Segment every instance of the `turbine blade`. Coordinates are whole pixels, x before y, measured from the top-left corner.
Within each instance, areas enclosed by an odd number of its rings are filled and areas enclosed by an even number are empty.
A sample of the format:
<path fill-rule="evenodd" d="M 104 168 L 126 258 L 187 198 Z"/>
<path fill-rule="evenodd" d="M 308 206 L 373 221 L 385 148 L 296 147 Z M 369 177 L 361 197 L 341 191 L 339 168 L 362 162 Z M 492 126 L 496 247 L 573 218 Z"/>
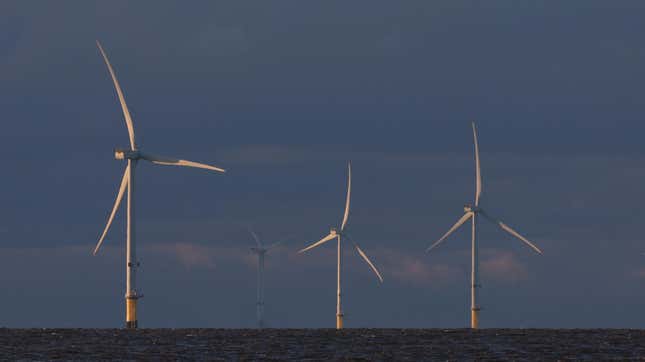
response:
<path fill-rule="evenodd" d="M 302 253 L 309 250 L 314 248 L 328 241 L 337 237 L 337 235 L 331 233 L 319 241 L 305 248 L 301 249 L 298 253 Z"/>
<path fill-rule="evenodd" d="M 475 206 L 479 206 L 479 201 L 482 191 L 481 167 L 480 163 L 479 150 L 477 134 L 476 127 L 474 122 L 472 122 L 472 126 L 474 139 L 475 159 L 476 175 L 476 187 L 475 202 Z"/>
<path fill-rule="evenodd" d="M 149 154 L 145 154 L 141 153 L 141 158 L 142 158 L 156 164 L 162 165 L 191 167 L 211 170 L 223 173 L 226 172 L 225 170 L 217 167 L 201 163 L 199 163 L 181 159 L 176 159 L 165 157 L 157 156 Z"/>
<path fill-rule="evenodd" d="M 440 244 L 450 235 L 457 229 L 462 225 L 469 219 L 472 217 L 472 212 L 466 212 L 460 219 L 437 241 L 425 250 L 427 251 L 425 252 L 429 252 Z"/>
<path fill-rule="evenodd" d="M 257 234 L 250 228 L 248 228 L 248 230 L 254 239 L 259 248 L 263 247 L 262 246 L 262 244 Z"/>
<path fill-rule="evenodd" d="M 135 140 L 135 136 L 134 132 L 132 119 L 129 111 L 122 91 L 113 69 L 104 50 L 103 49 L 99 41 L 97 39 L 96 43 L 107 66 L 115 87 L 122 109 L 128 130 L 131 148 L 132 150 L 136 150 Z"/>
<path fill-rule="evenodd" d="M 294 237 L 291 235 L 289 235 L 289 236 L 281 238 L 283 240 L 279 241 L 278 241 L 266 247 L 266 250 L 270 250 L 277 247 L 288 243 L 292 243 L 294 241 Z"/>
<path fill-rule="evenodd" d="M 107 224 L 93 252 L 93 255 L 96 255 L 103 242 L 106 235 L 123 198 L 124 193 L 129 181 L 130 165 L 125 170 L 119 189 L 114 206 L 108 219 Z"/>
<path fill-rule="evenodd" d="M 281 242 L 277 242 L 270 245 L 265 249 L 268 250 L 269 250 L 274 248 L 284 243 L 283 241 L 279 241 Z"/>
<path fill-rule="evenodd" d="M 380 273 L 373 263 L 371 261 L 360 247 L 348 233 L 343 234 L 346 235 L 351 241 L 355 247 L 359 254 L 366 262 L 377 276 L 381 283 L 383 283 L 383 279 Z"/>
<path fill-rule="evenodd" d="M 490 221 L 498 225 L 504 230 L 515 237 L 522 241 L 537 252 L 537 253 L 542 254 L 542 251 L 535 245 L 526 238 L 500 220 L 497 219 L 480 210 L 480 214 Z"/>
<path fill-rule="evenodd" d="M 363 251 L 355 242 L 354 245 L 356 249 L 360 255 L 366 262 L 369 265 L 380 281 L 382 283 L 383 283 L 383 279 L 380 273 L 375 266 Z"/>
<path fill-rule="evenodd" d="M 348 185 L 346 201 L 344 214 L 341 227 L 341 231 L 343 231 L 347 223 L 349 214 L 350 207 L 351 189 L 351 163 L 352 162 L 348 163 Z"/>

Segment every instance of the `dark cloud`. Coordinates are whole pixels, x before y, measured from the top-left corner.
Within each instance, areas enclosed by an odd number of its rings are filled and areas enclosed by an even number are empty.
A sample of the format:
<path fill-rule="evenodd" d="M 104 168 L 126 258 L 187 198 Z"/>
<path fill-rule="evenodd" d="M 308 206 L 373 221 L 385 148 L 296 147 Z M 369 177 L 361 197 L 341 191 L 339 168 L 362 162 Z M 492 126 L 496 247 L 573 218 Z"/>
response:
<path fill-rule="evenodd" d="M 341 220 L 347 161 L 353 160 L 354 186 L 351 226 L 357 239 L 383 270 L 386 283 L 378 287 L 360 259 L 348 257 L 346 299 L 348 326 L 465 326 L 468 319 L 469 242 L 466 231 L 459 232 L 433 255 L 422 251 L 457 219 L 474 192 L 470 120 L 478 120 L 484 176 L 484 203 L 496 214 L 537 242 L 546 254 L 539 257 L 492 225 L 481 225 L 484 326 L 635 327 L 644 324 L 634 316 L 645 296 L 637 286 L 643 282 L 640 200 L 645 199 L 642 143 L 644 104 L 643 3 L 593 1 L 558 3 L 526 3 L 458 1 L 356 2 L 177 2 L 5 1 L 0 6 L 0 112 L 5 126 L 0 135 L 0 159 L 5 169 L 0 197 L 0 271 L 7 314 L 0 315 L 0 323 L 12 326 L 120 326 L 122 321 L 124 216 L 121 211 L 107 239 L 105 254 L 90 256 L 115 195 L 124 165 L 112 159 L 112 148 L 127 144 L 127 134 L 110 79 L 93 41 L 100 39 L 109 54 L 132 110 L 138 141 L 144 150 L 222 165 L 230 171 L 224 176 L 201 171 L 142 165 L 139 173 L 138 222 L 144 265 L 140 281 L 145 294 L 140 322 L 147 326 L 253 326 L 255 278 L 245 225 L 251 224 L 268 239 L 290 242 L 268 261 L 267 311 L 270 324 L 277 327 L 332 326 L 334 310 L 334 264 L 332 247 L 297 256 L 292 251 L 321 236 Z"/>

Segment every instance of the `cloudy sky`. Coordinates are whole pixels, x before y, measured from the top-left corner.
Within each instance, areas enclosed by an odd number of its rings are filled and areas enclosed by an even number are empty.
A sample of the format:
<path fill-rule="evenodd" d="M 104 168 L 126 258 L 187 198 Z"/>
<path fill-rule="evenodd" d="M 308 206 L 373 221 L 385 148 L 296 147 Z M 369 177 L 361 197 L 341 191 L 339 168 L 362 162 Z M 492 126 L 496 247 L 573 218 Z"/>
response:
<path fill-rule="evenodd" d="M 335 248 L 329 244 L 302 256 L 295 251 L 325 234 L 342 219 L 347 160 L 353 164 L 352 234 L 381 270 L 386 282 L 380 286 L 366 265 L 347 247 L 343 279 L 347 327 L 465 327 L 469 322 L 470 235 L 464 228 L 430 255 L 423 250 L 454 223 L 475 192 L 470 121 L 478 123 L 484 181 L 483 205 L 536 242 L 545 251 L 542 257 L 488 223 L 481 226 L 482 327 L 642 327 L 645 322 L 645 246 L 642 235 L 645 170 L 645 88 L 644 3 L 639 1 L 500 2 L 458 1 L 273 1 L 173 2 L 13 1 L 0 3 L 0 161 L 4 165 L 0 201 L 0 325 L 14 327 L 121 327 L 124 319 L 125 267 L 125 214 L 120 212 L 98 257 L 91 255 L 114 199 L 125 163 L 113 159 L 113 148 L 127 146 L 127 133 L 112 84 L 94 41 L 99 38 L 110 57 L 129 103 L 140 148 L 151 152 L 215 164 L 228 169 L 227 175 L 142 164 L 138 169 L 138 236 L 141 261 L 139 325 L 147 327 L 253 327 L 255 319 L 255 266 L 246 225 L 251 225 L 266 242 L 288 241 L 267 256 L 266 314 L 271 327 L 333 327 L 335 310 Z"/>

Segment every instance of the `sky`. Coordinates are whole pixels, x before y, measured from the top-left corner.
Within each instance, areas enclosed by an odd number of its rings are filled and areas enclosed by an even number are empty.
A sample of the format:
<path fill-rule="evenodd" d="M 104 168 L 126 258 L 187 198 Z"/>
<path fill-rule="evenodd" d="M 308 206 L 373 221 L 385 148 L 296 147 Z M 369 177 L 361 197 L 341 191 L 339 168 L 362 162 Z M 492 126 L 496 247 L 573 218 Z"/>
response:
<path fill-rule="evenodd" d="M 382 285 L 349 246 L 344 250 L 343 289 L 346 327 L 464 328 L 469 324 L 470 240 L 465 227 L 429 255 L 423 251 L 459 218 L 475 194 L 471 121 L 477 122 L 482 162 L 484 208 L 534 241 L 545 253 L 540 256 L 491 224 L 481 223 L 481 327 L 642 327 L 645 322 L 645 247 L 642 236 L 645 166 L 645 85 L 644 3 L 640 1 L 519 2 L 515 1 L 289 1 L 153 2 L 37 1 L 11 0 L 0 3 L 0 161 L 4 167 L 0 200 L 0 327 L 122 327 L 125 315 L 125 212 L 121 209 L 98 256 L 91 256 L 113 203 L 125 164 L 113 158 L 113 148 L 128 146 L 127 131 L 111 80 L 94 41 L 100 40 L 115 68 L 133 117 L 138 144 L 142 150 L 226 167 L 227 174 L 143 164 L 138 167 L 137 222 L 140 299 L 138 314 L 141 327 L 208 327 L 245 328 L 255 326 L 256 270 L 248 224 L 268 243 L 286 241 L 266 256 L 266 322 L 272 328 L 319 328 L 335 326 L 336 248 L 330 243 L 303 255 L 296 252 L 342 222 L 348 160 L 352 162 L 352 208 L 349 224 L 352 234 L 383 274 Z"/>

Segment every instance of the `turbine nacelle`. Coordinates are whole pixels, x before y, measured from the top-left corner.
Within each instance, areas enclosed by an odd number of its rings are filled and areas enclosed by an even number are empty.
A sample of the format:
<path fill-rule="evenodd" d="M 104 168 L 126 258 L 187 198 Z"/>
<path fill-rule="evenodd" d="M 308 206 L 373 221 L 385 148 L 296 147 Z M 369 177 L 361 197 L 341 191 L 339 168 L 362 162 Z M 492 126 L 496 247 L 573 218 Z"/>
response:
<path fill-rule="evenodd" d="M 262 254 L 266 253 L 268 249 L 264 248 L 253 247 L 249 249 L 254 253 L 258 254 Z"/>
<path fill-rule="evenodd" d="M 331 227 L 333 228 L 330 228 L 330 235 L 334 235 L 334 236 L 338 235 L 337 229 L 335 227 Z"/>
<path fill-rule="evenodd" d="M 140 158 L 141 158 L 140 152 L 136 150 L 122 149 L 116 148 L 114 152 L 115 159 L 120 160 L 128 159 L 131 160 L 136 160 Z"/>

